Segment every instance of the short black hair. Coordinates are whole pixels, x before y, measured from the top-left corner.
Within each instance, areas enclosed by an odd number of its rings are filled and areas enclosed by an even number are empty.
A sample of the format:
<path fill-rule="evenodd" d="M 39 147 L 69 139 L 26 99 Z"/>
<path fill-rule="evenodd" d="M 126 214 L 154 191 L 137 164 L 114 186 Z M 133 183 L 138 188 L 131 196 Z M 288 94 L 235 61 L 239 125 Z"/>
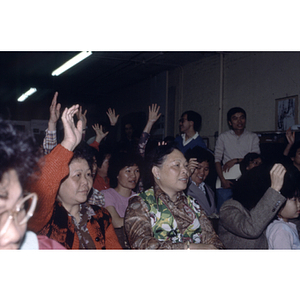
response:
<path fill-rule="evenodd" d="M 187 120 L 189 121 L 193 121 L 194 123 L 194 129 L 195 131 L 199 131 L 202 123 L 202 118 L 200 114 L 194 111 L 190 110 L 189 111 L 185 111 L 181 116 L 182 119 L 185 114 L 187 115 Z"/>
<path fill-rule="evenodd" d="M 117 177 L 120 171 L 121 170 L 126 167 L 131 167 L 129 166 L 137 165 L 139 168 L 141 173 L 142 162 L 141 158 L 139 155 L 131 153 L 123 152 L 113 152 L 111 156 L 109 164 L 108 172 L 108 176 L 110 180 L 110 187 L 113 188 L 117 187 L 118 183 L 118 181 Z"/>
<path fill-rule="evenodd" d="M 96 154 L 95 149 L 89 145 L 84 141 L 81 141 L 76 147 L 73 152 L 74 152 L 74 154 L 70 162 L 70 164 L 73 160 L 78 159 L 85 159 L 87 162 L 92 172 L 93 168 L 94 160 L 94 158 Z"/>
<path fill-rule="evenodd" d="M 187 150 L 185 154 L 185 158 L 186 158 L 188 162 L 190 158 L 196 158 L 197 160 L 197 162 L 202 163 L 200 162 L 206 161 L 209 163 L 212 161 L 213 157 L 207 150 L 199 146 L 194 146 L 196 147 Z"/>
<path fill-rule="evenodd" d="M 227 122 L 231 121 L 231 118 L 234 114 L 239 113 L 243 113 L 246 119 L 246 116 L 247 118 L 245 110 L 243 108 L 239 107 L 234 107 L 230 109 L 229 110 L 227 113 Z"/>

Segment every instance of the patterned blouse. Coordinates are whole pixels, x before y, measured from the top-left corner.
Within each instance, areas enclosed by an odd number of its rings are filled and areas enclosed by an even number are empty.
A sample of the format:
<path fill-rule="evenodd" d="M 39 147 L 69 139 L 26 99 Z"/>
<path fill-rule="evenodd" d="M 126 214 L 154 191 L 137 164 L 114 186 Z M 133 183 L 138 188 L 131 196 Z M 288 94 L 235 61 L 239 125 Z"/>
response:
<path fill-rule="evenodd" d="M 212 244 L 217 248 L 224 248 L 222 242 L 220 241 L 204 211 L 195 199 L 186 195 L 182 192 L 178 193 L 175 203 L 157 186 L 131 198 L 128 205 L 125 216 L 125 229 L 129 243 L 133 249 L 184 249 L 184 242 L 188 241 L 194 243 Z"/>

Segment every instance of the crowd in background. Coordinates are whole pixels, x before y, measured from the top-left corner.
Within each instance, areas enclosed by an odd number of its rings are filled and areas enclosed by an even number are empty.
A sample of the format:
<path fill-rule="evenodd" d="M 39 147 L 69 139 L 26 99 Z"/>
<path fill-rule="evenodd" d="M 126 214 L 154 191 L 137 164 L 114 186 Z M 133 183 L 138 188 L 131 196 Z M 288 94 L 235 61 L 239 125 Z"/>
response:
<path fill-rule="evenodd" d="M 95 124 L 88 124 L 88 112 L 77 104 L 62 110 L 56 92 L 50 105 L 48 126 L 42 145 L 38 145 L 32 136 L 21 133 L 7 120 L 0 120 L 0 249 L 188 249 L 300 249 L 298 218 L 300 213 L 300 142 L 295 140 L 295 133 L 289 128 L 286 133 L 286 147 L 280 158 L 270 162 L 261 155 L 259 139 L 256 134 L 246 130 L 246 111 L 239 107 L 232 107 L 227 114 L 229 130 L 220 134 L 213 151 L 209 149 L 199 134 L 202 121 L 201 114 L 191 110 L 183 112 L 179 121 L 180 134 L 175 137 L 169 136 L 159 140 L 151 135 L 154 125 L 161 116 L 160 107 L 156 104 L 149 105 L 147 122 L 140 136 L 136 136 L 132 123 L 128 122 L 122 128 L 122 136 L 118 140 L 119 115 L 110 107 L 107 112 L 108 126 L 103 119 Z M 58 141 L 57 124 L 61 119 L 63 126 L 63 138 Z M 94 137 L 86 138 L 87 125 L 94 130 Z"/>

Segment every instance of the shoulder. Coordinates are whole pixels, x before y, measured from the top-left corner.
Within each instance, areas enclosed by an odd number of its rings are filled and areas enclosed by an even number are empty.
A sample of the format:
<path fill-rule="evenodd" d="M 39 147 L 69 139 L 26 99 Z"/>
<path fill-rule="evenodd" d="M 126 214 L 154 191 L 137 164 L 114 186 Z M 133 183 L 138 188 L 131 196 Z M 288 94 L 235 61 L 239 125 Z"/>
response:
<path fill-rule="evenodd" d="M 128 206 L 138 205 L 138 203 L 143 204 L 141 205 L 146 205 L 148 208 L 149 209 L 151 205 L 155 204 L 156 202 L 154 191 L 152 188 L 149 189 L 139 194 L 133 195 L 129 200 Z"/>
<path fill-rule="evenodd" d="M 117 192 L 112 188 L 108 188 L 110 189 L 102 190 L 101 192 L 105 198 L 107 198 L 117 194 Z"/>
<path fill-rule="evenodd" d="M 258 135 L 256 133 L 249 131 L 245 129 L 244 131 L 244 135 L 249 137 L 256 138 L 257 137 L 258 139 Z"/>

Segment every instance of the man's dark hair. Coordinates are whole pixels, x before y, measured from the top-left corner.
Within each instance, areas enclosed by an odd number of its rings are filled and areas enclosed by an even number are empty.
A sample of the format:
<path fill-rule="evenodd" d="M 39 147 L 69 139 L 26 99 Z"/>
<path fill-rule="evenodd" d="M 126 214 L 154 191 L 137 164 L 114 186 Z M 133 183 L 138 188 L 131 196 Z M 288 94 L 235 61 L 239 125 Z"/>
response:
<path fill-rule="evenodd" d="M 227 113 L 227 122 L 231 121 L 231 117 L 236 113 L 243 113 L 246 119 L 246 114 L 245 110 L 240 107 L 234 107 L 230 109 Z"/>
<path fill-rule="evenodd" d="M 189 111 L 185 111 L 181 116 L 181 119 L 186 113 L 187 117 L 188 122 L 189 121 L 193 121 L 194 123 L 194 129 L 195 131 L 199 131 L 202 123 L 202 118 L 200 114 L 194 111 L 190 110 Z"/>

